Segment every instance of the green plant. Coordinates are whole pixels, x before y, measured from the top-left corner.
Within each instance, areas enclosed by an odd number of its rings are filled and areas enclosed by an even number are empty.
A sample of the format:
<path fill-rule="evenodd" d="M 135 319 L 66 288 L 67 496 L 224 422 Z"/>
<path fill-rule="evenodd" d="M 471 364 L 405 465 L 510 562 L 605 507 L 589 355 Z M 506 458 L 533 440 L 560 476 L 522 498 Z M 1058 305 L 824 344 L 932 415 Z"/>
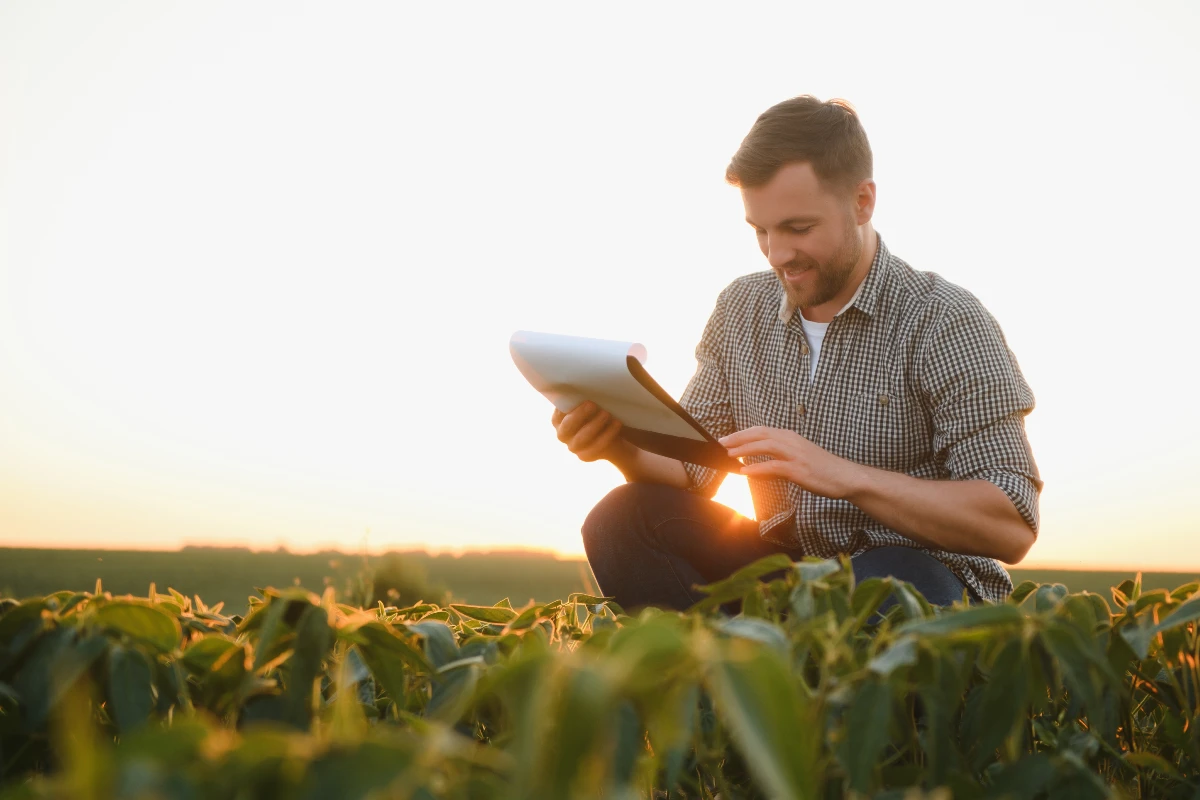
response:
<path fill-rule="evenodd" d="M 265 590 L 242 619 L 173 592 L 140 598 L 65 592 L 20 602 L 0 615 L 0 766 L 6 797 L 620 798 L 1015 797 L 1195 797 L 1200 767 L 1199 583 L 1144 594 L 1136 579 L 1114 588 L 1115 615 L 1104 597 L 1023 583 L 1007 604 L 935 609 L 903 582 L 873 579 L 856 583 L 845 561 L 790 562 L 773 556 L 707 588 L 708 598 L 684 615 L 648 609 L 632 617 L 605 598 L 582 595 L 526 607 L 417 604 L 359 608 L 297 588 Z M 718 610 L 733 598 L 743 605 L 735 618 Z M 767 583 L 759 578 L 781 568 L 786 577 Z"/>

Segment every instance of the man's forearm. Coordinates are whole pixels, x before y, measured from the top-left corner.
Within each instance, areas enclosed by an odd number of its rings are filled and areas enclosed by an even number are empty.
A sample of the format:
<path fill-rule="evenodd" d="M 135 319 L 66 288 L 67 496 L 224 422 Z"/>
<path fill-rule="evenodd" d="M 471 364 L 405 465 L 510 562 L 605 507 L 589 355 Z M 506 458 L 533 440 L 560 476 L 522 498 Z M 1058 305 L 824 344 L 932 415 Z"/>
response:
<path fill-rule="evenodd" d="M 1035 535 L 1006 494 L 996 485 L 984 480 L 941 481 L 927 480 L 856 464 L 848 490 L 842 497 L 882 524 L 927 546 L 952 552 L 996 558 L 1010 564 L 1019 562 L 1035 541 Z"/>
<path fill-rule="evenodd" d="M 622 473 L 628 482 L 655 483 L 686 489 L 690 485 L 690 481 L 681 461 L 646 451 L 622 440 L 622 444 L 609 459 Z"/>

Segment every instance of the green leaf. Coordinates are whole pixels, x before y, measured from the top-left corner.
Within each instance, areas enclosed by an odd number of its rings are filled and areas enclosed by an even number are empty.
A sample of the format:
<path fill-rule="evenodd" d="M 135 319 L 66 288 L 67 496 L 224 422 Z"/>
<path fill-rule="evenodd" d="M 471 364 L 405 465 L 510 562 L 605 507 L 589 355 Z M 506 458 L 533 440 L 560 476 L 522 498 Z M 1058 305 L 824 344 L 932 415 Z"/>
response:
<path fill-rule="evenodd" d="M 299 791 L 294 794 L 280 792 L 280 796 L 293 796 L 306 800 L 362 800 L 376 796 L 403 775 L 413 764 L 416 754 L 415 740 L 402 742 L 392 741 L 367 741 L 352 747 L 336 746 L 318 757 L 309 764 Z"/>
<path fill-rule="evenodd" d="M 609 688 L 602 675 L 593 669 L 586 666 L 573 670 L 565 679 L 561 699 L 555 714 L 555 739 L 553 756 L 550 760 L 550 780 L 549 797 L 564 798 L 574 796 L 571 787 L 578 769 L 601 736 L 607 741 L 609 734 L 608 716 L 612 706 Z"/>
<path fill-rule="evenodd" d="M 1159 773 L 1174 780 L 1182 780 L 1183 776 L 1175 766 L 1160 756 L 1146 751 L 1126 753 L 1123 758 L 1126 764 L 1138 770 L 1148 770 Z"/>
<path fill-rule="evenodd" d="M 979 729 L 968 732 L 968 740 L 976 743 L 975 764 L 979 768 L 992 760 L 994 751 L 1012 734 L 1026 714 L 1026 709 L 1029 702 L 1029 679 L 1028 652 L 1022 639 L 1013 637 L 1001 649 L 990 669 L 988 682 L 979 688 L 982 693 L 979 703 L 977 721 Z M 994 608 L 1008 608 L 1016 610 L 1014 606 L 994 606 Z"/>
<path fill-rule="evenodd" d="M 816 798 L 819 774 L 817 761 L 820 745 L 815 709 L 807 698 L 799 692 L 789 668 L 775 652 L 756 643 L 740 639 L 729 640 L 723 652 L 711 667 L 710 681 L 718 712 L 733 735 L 733 740 L 757 784 L 772 798 Z"/>
<path fill-rule="evenodd" d="M 139 649 L 114 645 L 109 649 L 107 662 L 108 672 L 107 697 L 111 714 L 119 732 L 127 733 L 143 725 L 149 717 L 154 705 L 152 682 L 153 670 L 151 662 Z"/>
<path fill-rule="evenodd" d="M 695 587 L 708 596 L 692 606 L 690 611 L 702 612 L 717 608 L 730 601 L 739 600 L 750 590 L 757 588 L 760 578 L 771 573 L 792 568 L 793 562 L 787 554 L 779 553 L 762 558 L 738 570 L 728 577 L 720 581 Z"/>
<path fill-rule="evenodd" d="M 1056 608 L 1068 594 L 1067 586 L 1055 582 L 1054 584 L 1041 584 L 1033 594 L 1033 604 L 1035 612 L 1049 612 Z"/>
<path fill-rule="evenodd" d="M 987 628 L 1020 624 L 1025 619 L 1022 611 L 1014 605 L 1005 604 L 989 605 L 970 606 L 970 608 L 943 612 L 940 616 L 931 619 L 906 622 L 897 629 L 897 633 L 908 633 L 917 636 L 928 636 L 932 637 L 952 635 L 979 628 Z"/>
<path fill-rule="evenodd" d="M 92 619 L 99 626 L 107 630 L 123 634 L 153 647 L 160 652 L 169 653 L 175 650 L 180 644 L 182 634 L 178 620 L 155 606 L 126 601 L 109 601 L 95 610 Z"/>
<path fill-rule="evenodd" d="M 1029 595 L 1037 590 L 1039 584 L 1031 580 L 1024 580 L 1010 592 L 1009 603 L 1019 604 Z"/>
<path fill-rule="evenodd" d="M 903 611 L 905 619 L 910 621 L 923 620 L 934 616 L 934 611 L 930 603 L 908 582 L 889 577 L 883 580 L 891 587 L 896 598 L 897 604 Z"/>
<path fill-rule="evenodd" d="M 505 624 L 513 619 L 518 615 L 512 610 L 501 607 L 465 605 L 461 604 L 451 604 L 451 608 L 460 614 L 471 619 L 487 622 Z"/>
<path fill-rule="evenodd" d="M 786 659 L 790 657 L 791 651 L 791 644 L 783 630 L 778 626 L 764 619 L 747 617 L 734 617 L 734 618 L 722 620 L 715 624 L 716 629 L 725 635 L 739 637 L 757 641 L 772 648 L 782 657 Z"/>
<path fill-rule="evenodd" d="M 889 677 L 897 668 L 915 665 L 918 659 L 918 650 L 917 639 L 912 636 L 903 636 L 892 644 L 889 648 L 874 657 L 867 665 L 868 669 L 884 677 Z"/>
<path fill-rule="evenodd" d="M 453 630 L 443 622 L 434 620 L 425 620 L 410 626 L 410 630 L 422 637 L 425 643 L 426 654 L 429 662 L 435 667 L 439 667 L 459 659 L 459 649 L 456 643 Z"/>
<path fill-rule="evenodd" d="M 851 601 L 851 607 L 856 619 L 856 629 L 860 628 L 874 616 L 882 604 L 892 592 L 892 586 L 881 578 L 868 578 L 855 586 Z"/>
<path fill-rule="evenodd" d="M 430 700 L 425 710 L 425 716 L 432 719 L 438 719 L 450 725 L 458 722 L 471 705 L 484 664 L 482 658 L 474 657 L 452 662 L 439 669 Z"/>
<path fill-rule="evenodd" d="M 241 651 L 241 646 L 235 642 L 220 635 L 213 634 L 194 641 L 184 650 L 179 659 L 180 663 L 192 674 L 202 676 L 207 674 L 231 657 L 232 651 Z"/>
<path fill-rule="evenodd" d="M 21 668 L 12 681 L 12 687 L 20 698 L 24 722 L 23 727 L 26 732 L 42 731 L 53 710 L 108 647 L 109 641 L 102 635 L 78 636 L 74 629 L 58 628 L 45 633 L 34 642 Z"/>
<path fill-rule="evenodd" d="M 1117 629 L 1120 636 L 1129 646 L 1139 659 L 1144 659 L 1148 657 L 1151 644 L 1157 637 L 1159 632 L 1150 613 L 1145 613 L 1122 625 Z"/>
<path fill-rule="evenodd" d="M 1185 602 L 1174 610 L 1158 623 L 1157 628 L 1158 632 L 1169 630 L 1191 622 L 1200 621 L 1200 593 Z"/>
<path fill-rule="evenodd" d="M 296 636 L 294 652 L 289 662 L 288 681 L 285 697 L 287 712 L 286 721 L 300 730 L 307 729 L 313 714 L 314 696 L 314 683 L 321 674 L 323 662 L 331 649 L 335 638 L 334 633 L 329 624 L 328 613 L 322 606 L 307 604 L 296 624 Z"/>
<path fill-rule="evenodd" d="M 837 560 L 831 559 L 818 560 L 808 558 L 793 563 L 795 572 L 802 582 L 813 582 L 820 581 L 840 571 L 843 567 Z"/>
<path fill-rule="evenodd" d="M 867 792 L 883 746 L 887 743 L 889 727 L 892 715 L 891 688 L 876 678 L 872 678 L 857 687 L 844 719 L 845 724 L 844 737 L 839 746 L 839 758 L 845 767 L 851 788 L 859 792 Z"/>
<path fill-rule="evenodd" d="M 1056 768 L 1049 756 L 1040 753 L 1025 756 L 1011 764 L 1006 764 L 991 775 L 993 782 L 989 796 L 995 798 L 1008 798 L 1012 800 L 1021 800 L 1041 796 L 1055 776 Z"/>
<path fill-rule="evenodd" d="M 391 701 L 401 708 L 406 707 L 406 695 L 405 664 L 419 674 L 430 675 L 436 670 L 421 651 L 380 623 L 371 623 L 362 627 L 355 633 L 363 639 L 363 645 L 356 648 L 374 677 L 387 693 Z"/>

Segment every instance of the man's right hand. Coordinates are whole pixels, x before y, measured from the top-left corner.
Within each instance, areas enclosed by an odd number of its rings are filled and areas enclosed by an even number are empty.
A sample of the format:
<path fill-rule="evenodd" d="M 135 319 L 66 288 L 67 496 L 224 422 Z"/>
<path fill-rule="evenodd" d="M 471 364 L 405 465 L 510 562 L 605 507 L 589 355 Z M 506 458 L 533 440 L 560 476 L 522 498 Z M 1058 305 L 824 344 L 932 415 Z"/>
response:
<path fill-rule="evenodd" d="M 551 420 L 556 429 L 558 439 L 566 444 L 569 450 L 581 460 L 587 462 L 604 459 L 617 463 L 628 460 L 634 447 L 620 436 L 622 423 L 591 401 L 586 401 L 569 412 L 565 413 L 556 409 Z"/>

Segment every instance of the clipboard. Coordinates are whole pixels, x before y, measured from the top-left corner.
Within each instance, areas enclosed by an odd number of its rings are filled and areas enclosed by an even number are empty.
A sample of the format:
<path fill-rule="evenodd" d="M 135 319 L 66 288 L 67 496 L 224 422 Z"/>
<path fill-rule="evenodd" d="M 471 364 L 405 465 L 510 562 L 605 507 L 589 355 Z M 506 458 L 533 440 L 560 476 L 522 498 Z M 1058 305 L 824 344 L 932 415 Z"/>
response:
<path fill-rule="evenodd" d="M 711 434 L 690 415 L 649 375 L 644 366 L 647 355 L 644 346 L 634 343 L 518 330 L 510 339 L 509 349 L 514 363 L 531 385 L 565 413 L 589 399 L 622 422 L 622 436 L 632 444 L 650 452 L 736 474 L 742 467 Z"/>

